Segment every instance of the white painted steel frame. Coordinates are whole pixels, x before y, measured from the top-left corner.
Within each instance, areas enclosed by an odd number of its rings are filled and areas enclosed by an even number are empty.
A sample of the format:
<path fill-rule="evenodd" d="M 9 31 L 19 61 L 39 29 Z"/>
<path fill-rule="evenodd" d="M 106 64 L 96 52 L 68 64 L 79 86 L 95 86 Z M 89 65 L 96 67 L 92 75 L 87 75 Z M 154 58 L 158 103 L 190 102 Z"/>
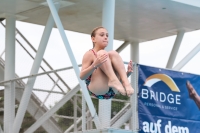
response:
<path fill-rule="evenodd" d="M 77 119 L 76 123 L 78 124 L 82 119 L 82 123 L 81 127 L 82 131 L 86 131 L 86 117 L 89 113 L 89 109 L 87 112 L 86 109 L 87 108 L 83 108 L 81 109 L 85 110 L 83 114 L 81 115 L 83 116 L 78 119 Z M 64 133 L 68 133 L 69 132 L 74 128 L 74 124 L 73 124 L 67 129 L 66 129 Z M 84 99 L 84 104 L 86 104 L 85 100 Z M 84 128 L 83 126 L 84 124 Z M 83 95 L 83 97 L 84 97 L 84 96 Z M 83 102 L 82 101 L 82 103 L 83 103 Z M 83 119 L 84 119 L 84 120 L 83 121 Z M 83 122 L 84 122 L 84 123 L 83 124 Z"/>
<path fill-rule="evenodd" d="M 137 109 L 138 100 L 137 102 L 138 96 L 138 81 L 137 83 L 138 79 L 138 70 L 137 63 L 139 63 L 139 43 L 137 42 L 132 42 L 130 46 L 130 55 L 131 57 L 130 58 L 134 61 L 132 62 L 136 62 L 133 65 L 133 72 L 131 76 L 131 83 L 134 89 L 134 93 L 131 97 L 130 100 L 132 111 L 131 123 L 130 126 L 131 124 L 131 129 L 135 131 L 137 131 L 139 127 L 138 120 L 138 107 Z"/>
<path fill-rule="evenodd" d="M 132 42 L 130 46 L 130 59 L 134 62 L 139 63 L 139 42 Z"/>
<path fill-rule="evenodd" d="M 125 41 L 121 46 L 116 49 L 117 52 L 119 53 L 131 43 L 127 41 Z"/>
<path fill-rule="evenodd" d="M 166 68 L 173 68 L 174 63 L 177 55 L 178 53 L 178 51 L 180 47 L 183 37 L 185 33 L 185 31 L 184 30 L 180 30 L 180 32 L 179 30 L 174 44 L 169 58 L 167 64 Z"/>
<path fill-rule="evenodd" d="M 115 11 L 115 0 L 103 0 L 103 4 L 102 19 L 102 26 L 104 26 L 107 30 L 109 35 L 108 37 L 109 43 L 108 41 L 108 46 L 106 48 L 107 51 L 113 50 L 113 46 L 114 32 L 114 27 Z M 99 116 L 101 123 L 101 128 L 109 127 L 110 126 L 111 112 L 111 99 L 107 100 L 99 100 Z M 106 106 L 106 110 L 105 108 Z"/>
<path fill-rule="evenodd" d="M 173 67 L 173 70 L 181 70 L 181 68 L 182 68 L 196 55 L 200 50 L 200 43 L 194 48 L 192 48 L 194 49 L 190 51 L 175 67 Z"/>
<path fill-rule="evenodd" d="M 38 110 L 37 114 L 35 113 L 37 109 L 40 104 L 40 101 L 37 101 L 37 97 L 32 92 L 32 97 L 29 101 L 28 108 L 27 106 L 27 111 L 35 118 L 33 119 L 37 119 L 39 118 L 43 115 L 45 110 L 48 110 L 44 107 L 43 107 L 39 110 Z M 54 119 L 53 118 L 49 118 L 51 119 L 48 119 L 45 123 L 41 125 L 47 132 L 60 133 L 61 133 L 60 129 L 57 125 Z M 15 93 L 16 91 L 15 97 L 16 95 L 16 100 L 20 101 L 23 93 L 23 90 L 25 85 L 20 79 L 22 78 L 16 78 L 16 80 L 10 80 L 16 83 L 16 87 L 17 87 L 16 90 Z M 4 66 L 4 60 L 3 63 L 1 58 L 0 57 L 0 62 L 3 68 L 4 68 L 5 64 Z M 17 85 L 22 86 L 23 86 L 23 88 L 19 87 L 18 88 Z M 18 77 L 16 74 L 15 77 Z M 36 75 L 40 75 L 42 74 L 38 74 Z M 29 77 L 31 77 L 30 75 Z"/>
<path fill-rule="evenodd" d="M 1 81 L 0 84 L 4 84 L 12 81 L 15 81 L 28 78 L 32 78 L 38 76 L 46 74 L 55 73 L 57 72 L 67 70 L 72 68 L 70 67 L 65 67 L 67 68 L 55 69 L 57 70 L 48 71 L 36 74 L 33 74 L 31 75 L 18 78 L 14 78 L 9 80 Z"/>
<path fill-rule="evenodd" d="M 31 100 L 30 98 L 29 103 L 26 111 L 30 113 L 28 114 L 31 114 L 35 120 L 39 119 L 40 117 L 44 115 L 47 109 L 45 107 L 38 109 L 40 105 L 39 103 L 41 102 L 37 101 L 37 97 L 33 94 Z M 51 118 L 49 119 L 42 124 L 41 127 L 43 127 L 44 130 L 49 133 L 53 132 L 54 133 L 62 133 L 62 131 L 60 127 L 58 125 L 55 119 L 53 118 Z M 16 87 L 16 100 L 19 101 L 21 100 L 23 93 L 24 90 L 20 88 Z M 36 98 L 34 98 L 35 96 Z"/>
<path fill-rule="evenodd" d="M 131 103 L 127 103 L 116 115 L 112 118 L 111 123 L 111 127 L 114 128 L 119 128 L 125 124 L 123 123 L 126 123 L 129 119 L 130 121 L 130 119 L 132 115 L 132 110 L 130 104 Z"/>
<path fill-rule="evenodd" d="M 16 30 L 19 34 L 24 40 L 31 48 L 33 51 L 37 53 L 37 51 L 32 45 L 24 36 L 17 28 Z M 69 91 L 70 89 L 70 88 L 64 81 L 56 72 L 55 74 L 59 79 L 67 88 Z M 53 70 L 53 69 L 47 61 L 43 58 L 43 62 L 51 69 L 49 70 Z M 16 39 L 17 41 L 26 51 L 31 57 L 32 58 L 34 59 L 34 57 L 28 52 L 24 46 L 23 47 L 22 44 L 17 40 L 19 39 Z M 64 92 L 60 87 L 61 86 L 58 86 L 61 91 Z M 50 75 L 49 77 L 55 82 L 51 77 Z M 45 71 L 42 66 L 41 68 Z"/>
<path fill-rule="evenodd" d="M 58 83 L 59 79 L 57 79 L 56 82 L 54 82 L 53 86 L 46 97 L 43 102 L 40 106 L 43 106 L 45 102 L 46 102 L 50 95 L 51 94 Z"/>
<path fill-rule="evenodd" d="M 177 53 L 181 43 L 184 33 L 182 30 L 177 36 L 172 52 L 168 61 L 167 66 L 168 68 L 172 68 L 173 65 L 176 58 Z M 176 65 L 173 69 L 178 70 L 180 70 L 186 64 L 199 52 L 200 48 L 200 44 L 198 44 L 191 52 Z M 69 46 L 67 46 L 68 44 L 67 38 L 64 36 L 64 30 L 61 23 L 58 21 L 60 21 L 58 18 L 57 22 L 58 26 L 59 24 L 61 25 L 59 29 L 63 40 L 65 43 L 65 45 L 70 57 L 72 57 L 72 63 L 74 67 L 74 64 L 77 65 L 70 48 L 68 51 Z M 8 69 L 13 71 L 13 68 L 15 68 L 13 62 L 14 64 L 13 58 L 14 52 L 8 56 L 7 53 L 9 53 L 6 49 L 5 52 L 6 61 L 10 61 L 12 68 L 10 67 L 11 68 L 6 67 L 5 70 L 5 80 L 13 79 L 14 77 L 13 76 L 7 79 L 7 78 L 9 74 L 7 73 Z M 137 85 L 135 84 L 135 80 L 133 81 L 135 92 L 132 98 L 131 96 L 132 111 L 134 117 L 135 114 L 134 111 L 135 109 L 137 114 L 137 107 L 134 107 L 134 99 L 137 98 Z M 109 30 L 110 26 L 108 26 L 109 28 L 106 27 L 105 25 L 107 19 L 113 19 L 111 18 L 105 18 L 108 17 L 112 17 L 108 13 L 106 9 L 103 9 L 103 14 L 107 14 L 105 16 L 107 17 L 103 18 L 103 25 L 106 29 L 107 28 L 109 32 L 109 37 L 111 37 L 110 41 L 110 43 L 113 39 L 111 32 Z M 135 44 L 137 45 L 136 49 L 131 49 L 132 53 L 137 53 L 136 56 L 131 54 L 131 58 L 134 62 L 138 62 L 139 64 L 139 52 L 139 48 L 138 50 L 139 45 Z M 6 34 L 6 37 L 10 37 L 13 33 L 13 29 L 15 28 L 11 29 L 13 25 L 15 22 L 15 20 L 12 20 L 14 17 L 10 19 L 10 21 L 12 24 L 7 24 L 11 26 L 10 29 L 6 28 L 6 33 L 9 33 L 8 35 Z M 6 129 L 11 129 L 12 122 L 4 121 L 4 129 L 5 133 L 10 131 Z M 138 123 L 137 119 L 133 117 L 132 116 L 132 120 L 133 130 L 138 129 L 137 125 Z M 14 96 L 12 92 L 8 94 L 7 92 L 7 88 L 5 88 L 5 103 L 9 102 L 8 101 L 6 97 L 13 96 Z M 99 127 L 100 122 L 98 121 L 98 117 L 95 117 L 97 112 L 93 111 L 93 116 L 96 120 L 96 126 Z M 13 114 L 14 113 L 8 111 L 4 116 L 6 118 L 9 116 L 6 114 L 11 114 L 11 119 L 9 121 L 15 117 L 12 116 Z M 14 106 L 11 107 L 9 104 L 5 104 L 5 110 L 9 108 L 13 108 Z M 80 72 L 78 70 L 75 65 L 75 71 L 78 77 L 79 77 L 78 73 Z M 89 107 L 93 106 L 93 104 L 89 101 L 91 100 L 87 100 Z M 12 97 L 10 104 L 14 105 L 13 104 L 12 101 L 14 101 L 16 97 Z M 47 118 L 47 117 L 39 119 L 44 122 Z M 39 122 L 34 124 L 36 125 L 39 126 L 43 123 Z M 13 49 L 13 45 L 16 42 L 11 42 L 13 43 L 9 43 Z M 110 51 L 112 45 L 109 44 L 108 48 Z M 46 116 L 50 117 L 49 114 L 52 114 L 48 112 L 47 111 Z M 137 77 L 137 72 L 136 74 L 132 75 L 134 80 L 136 75 Z M 16 116 L 15 122 L 19 122 L 19 118 L 18 120 Z M 23 106 L 24 108 L 22 112 L 26 110 L 26 106 Z M 134 70 L 136 73 L 137 69 L 136 71 L 136 66 L 134 66 Z M 55 19 L 57 16 L 56 11 L 54 17 Z M 13 83 L 13 86 L 9 87 L 8 88 L 15 88 Z M 9 22 L 9 18 L 6 18 L 7 22 L 5 23 Z M 10 47 L 9 46 L 7 42 L 6 43 L 6 47 Z M 110 4 L 105 4 L 104 7 L 108 6 Z M 87 96 L 87 93 L 85 91 L 84 96 Z M 34 125 L 29 129 L 30 130 L 35 127 L 34 126 Z M 9 39 L 9 41 L 13 41 L 15 39 Z M 51 12 L 54 12 L 54 9 L 51 9 Z M 101 105 L 105 106 L 105 102 Z M 104 2 L 108 2 L 109 1 L 104 0 Z M 113 11 L 111 10 L 109 6 L 109 11 Z M 89 111 L 93 110 L 91 107 Z M 114 32 L 114 28 L 110 30 L 112 31 L 113 30 Z M 52 1 L 50 0 L 50 4 L 48 3 L 50 5 Z M 35 69 L 37 68 L 33 66 L 32 70 L 34 67 Z M 110 0 L 109 2 L 114 2 Z M 109 24 L 113 24 L 111 23 L 109 22 Z M 110 27 L 114 26 L 114 24 Z M 125 43 L 127 47 L 126 41 Z M 12 73 L 14 72 L 10 72 L 8 73 Z M 80 84 L 83 84 L 80 82 L 79 80 Z M 58 106 L 62 106 L 61 104 Z M 106 117 L 104 120 L 106 121 Z M 19 126 L 20 128 L 20 124 L 18 124 Z M 53 112 L 52 110 L 49 111 Z M 14 33 L 15 33 L 15 31 L 14 29 Z M 136 127 L 134 127 L 135 124 Z M 55 7 L 50 7 L 53 8 Z M 125 45 L 121 45 L 124 46 L 125 46 Z M 36 63 L 39 64 L 41 63 Z M 9 84 L 11 83 L 6 83 Z"/>
<path fill-rule="evenodd" d="M 77 129 L 77 122 L 76 124 L 77 118 L 77 97 L 78 96 L 74 95 L 74 100 L 73 98 L 74 104 L 73 103 L 74 109 L 74 132 L 75 132 L 79 131 Z"/>
<path fill-rule="evenodd" d="M 44 100 L 40 105 L 35 113 L 36 115 L 37 113 L 41 106 L 42 107 L 43 106 L 49 97 L 55 87 L 59 80 L 58 78 L 56 82 L 54 82 L 54 84 L 51 90 L 49 92 L 48 90 L 48 95 L 46 96 Z M 34 88 L 31 90 L 36 90 Z M 47 92 L 47 91 L 46 90 L 46 92 Z"/>
<path fill-rule="evenodd" d="M 86 109 L 86 103 L 83 93 L 82 96 L 82 131 L 85 131 L 86 129 L 86 114 L 87 116 Z"/>
<path fill-rule="evenodd" d="M 33 51 L 37 53 L 37 51 L 32 45 L 24 36 L 16 27 L 16 31 L 19 35 L 20 37 L 21 35 L 22 39 L 24 39 L 25 42 L 31 47 Z M 34 58 L 31 54 L 23 45 L 16 37 L 16 40 L 27 53 L 34 61 Z M 56 72 L 55 74 L 61 82 L 65 85 L 68 90 L 70 90 L 70 88 L 64 81 Z M 53 69 L 45 59 L 43 59 L 44 62 L 52 71 Z M 63 89 L 60 89 L 62 88 L 58 85 L 60 84 L 56 84 L 60 90 L 64 93 Z M 56 82 L 51 76 L 47 74 L 52 81 L 55 82 Z M 45 69 L 41 66 L 40 66 L 43 71 L 45 71 Z M 4 27 L 6 26 L 1 22 L 0 22 L 3 26 Z M 3 53 L 2 54 L 3 56 Z"/>
<path fill-rule="evenodd" d="M 93 118 L 97 129 L 99 129 L 101 124 L 100 123 L 99 119 L 96 112 L 90 96 L 87 90 L 85 83 L 79 78 L 80 72 L 79 68 L 77 64 L 73 53 L 69 44 L 68 40 L 64 31 L 64 29 L 58 14 L 55 8 L 54 4 L 52 0 L 47 0 L 48 5 L 50 9 L 52 15 L 59 31 L 61 37 L 65 46 L 67 52 L 69 56 L 75 72 L 81 87 L 83 91 L 82 91 L 86 100 L 92 116 Z"/>
<path fill-rule="evenodd" d="M 103 4 L 102 17 L 102 26 L 106 28 L 108 32 L 109 36 L 108 37 L 109 42 L 108 43 L 108 47 L 107 45 L 106 50 L 111 51 L 109 50 L 113 50 L 113 46 L 114 34 L 114 28 L 115 12 L 115 0 L 103 0 Z"/>
<path fill-rule="evenodd" d="M 13 133 L 15 132 L 18 133 L 19 131 L 24 117 L 28 104 L 32 91 L 36 78 L 37 77 L 32 77 L 34 78 L 29 78 L 27 84 L 26 84 L 24 92 L 18 109 L 16 117 L 14 121 L 13 128 Z M 45 28 L 39 45 L 38 51 L 35 58 L 30 74 L 30 75 L 38 73 L 43 57 L 48 41 L 51 32 L 54 25 L 54 21 L 52 15 L 50 14 Z M 56 8 L 57 11 L 59 7 L 59 4 L 57 4 L 56 6 L 57 10 Z"/>
<path fill-rule="evenodd" d="M 5 75 L 4 79 L 7 80 L 9 80 L 15 77 L 15 33 L 16 21 L 16 17 L 13 15 L 7 15 L 6 18 L 6 35 L 5 58 Z M 11 131 L 13 124 L 13 123 L 15 116 L 15 82 L 5 83 L 4 98 L 4 106 L 5 104 L 4 111 L 4 132 L 7 133 L 12 133 Z"/>
<path fill-rule="evenodd" d="M 116 122 L 111 126 L 114 128 L 119 128 L 125 124 L 123 123 L 126 123 L 129 119 L 130 121 L 130 119 L 132 115 L 132 109 L 130 109 L 126 110 L 126 113 L 125 113 L 119 118 L 117 122 Z"/>
<path fill-rule="evenodd" d="M 52 116 L 53 116 L 54 113 L 59 109 L 68 101 L 80 90 L 80 86 L 78 84 L 77 86 L 68 92 L 56 105 L 46 112 L 43 116 L 38 119 L 37 120 L 31 127 L 24 132 L 25 133 L 32 133 L 38 128 L 47 120 Z"/>
<path fill-rule="evenodd" d="M 138 131 L 139 127 L 138 118 L 138 68 L 137 63 L 134 63 L 133 66 L 133 71 L 134 71 L 132 75 L 131 76 L 131 82 L 134 89 L 134 93 L 131 97 L 130 99 L 132 112 L 131 123 L 131 129 L 134 131 Z"/>

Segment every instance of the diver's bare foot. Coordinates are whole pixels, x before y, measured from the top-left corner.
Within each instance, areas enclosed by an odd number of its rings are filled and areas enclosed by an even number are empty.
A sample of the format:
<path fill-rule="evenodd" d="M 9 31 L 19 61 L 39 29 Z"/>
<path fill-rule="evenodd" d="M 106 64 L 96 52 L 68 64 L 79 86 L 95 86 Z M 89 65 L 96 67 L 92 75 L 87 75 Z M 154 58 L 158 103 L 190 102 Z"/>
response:
<path fill-rule="evenodd" d="M 125 88 L 127 95 L 128 96 L 130 97 L 134 92 L 134 90 L 131 85 L 130 83 L 126 83 L 128 84 L 123 84 L 123 85 Z"/>
<path fill-rule="evenodd" d="M 126 94 L 126 92 L 124 88 L 120 82 L 119 83 L 118 79 L 114 80 L 110 80 L 108 83 L 108 86 L 114 88 L 120 92 L 118 93 L 120 93 L 125 96 Z"/>

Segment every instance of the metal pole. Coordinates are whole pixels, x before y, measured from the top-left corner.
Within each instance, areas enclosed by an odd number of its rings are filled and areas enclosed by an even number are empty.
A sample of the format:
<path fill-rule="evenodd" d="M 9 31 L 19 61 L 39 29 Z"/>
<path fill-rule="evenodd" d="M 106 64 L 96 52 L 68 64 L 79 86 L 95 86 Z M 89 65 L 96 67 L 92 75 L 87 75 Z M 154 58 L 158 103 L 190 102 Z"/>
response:
<path fill-rule="evenodd" d="M 173 69 L 174 70 L 179 70 L 187 64 L 200 50 L 200 42 L 195 48 L 182 59 Z"/>
<path fill-rule="evenodd" d="M 174 64 L 176 57 L 178 53 L 179 48 L 181 44 L 185 31 L 181 30 L 182 31 L 178 31 L 178 32 L 174 45 L 169 58 L 166 68 L 172 68 Z"/>
<path fill-rule="evenodd" d="M 115 50 L 119 53 L 131 43 L 127 41 L 125 41 L 120 47 Z"/>
<path fill-rule="evenodd" d="M 82 97 L 82 131 L 85 131 L 86 129 L 86 102 L 83 94 Z"/>
<path fill-rule="evenodd" d="M 16 117 L 14 121 L 13 129 L 13 133 L 18 133 L 20 129 L 25 113 L 27 108 L 32 91 L 36 78 L 37 77 L 32 77 L 34 78 L 29 78 L 24 91 L 19 107 Z M 37 54 L 36 55 L 33 65 L 31 70 L 30 75 L 38 73 L 43 57 L 48 41 L 51 32 L 54 25 L 54 23 L 52 15 L 50 14 L 45 28 L 43 34 L 42 39 L 41 39 Z M 57 8 L 59 8 L 59 5 L 57 5 Z"/>
<path fill-rule="evenodd" d="M 102 20 L 102 24 L 107 30 L 109 34 L 109 42 L 107 47 L 106 48 L 107 51 L 113 50 L 113 46 L 114 32 L 114 26 L 115 10 L 115 0 L 104 0 L 103 3 L 103 7 Z M 99 100 L 99 114 L 100 120 L 102 125 L 100 126 L 103 128 L 110 127 L 111 113 L 111 99 L 107 100 Z M 105 108 L 106 106 L 106 110 Z"/>
<path fill-rule="evenodd" d="M 113 50 L 113 46 L 114 32 L 114 28 L 115 12 L 115 0 L 103 0 L 103 4 L 102 19 L 102 26 L 104 26 L 107 30 L 109 34 L 108 41 L 109 39 L 108 47 L 107 45 L 106 50 L 111 51 L 109 50 Z"/>
<path fill-rule="evenodd" d="M 130 46 L 130 52 L 131 56 L 130 54 L 131 57 L 130 57 L 133 62 L 139 63 L 139 43 L 137 42 L 132 42 Z"/>
<path fill-rule="evenodd" d="M 85 83 L 79 78 L 80 72 L 79 68 L 76 62 L 75 58 L 73 54 L 67 38 L 65 33 L 64 30 L 63 26 L 57 12 L 53 3 L 52 0 L 47 0 L 47 2 L 49 6 L 51 13 L 57 26 L 60 33 L 60 35 L 65 45 L 65 47 L 69 56 L 74 69 L 79 82 L 82 89 L 83 89 L 83 93 L 87 102 L 89 108 L 92 116 L 94 120 L 95 124 L 98 130 L 100 127 L 100 122 L 96 112 L 90 96 L 87 90 Z"/>
<path fill-rule="evenodd" d="M 76 124 L 77 118 L 77 96 L 75 94 L 74 99 L 74 132 L 77 132 L 77 122 Z"/>
<path fill-rule="evenodd" d="M 130 99 L 132 112 L 131 123 L 131 129 L 134 131 L 138 130 L 138 124 L 139 126 L 138 121 L 138 108 L 137 104 L 138 100 L 137 101 L 138 97 L 138 83 L 137 85 L 138 77 L 138 71 L 137 67 L 138 69 L 136 62 L 134 65 L 134 71 L 132 75 L 131 74 L 131 79 L 134 90 L 134 94 L 132 95 Z"/>
<path fill-rule="evenodd" d="M 133 64 L 133 71 L 134 71 L 132 75 L 131 76 L 131 83 L 134 89 L 134 94 L 131 96 L 130 101 L 132 110 L 131 125 L 130 123 L 131 127 L 130 128 L 135 131 L 136 130 L 138 129 L 138 118 L 137 103 L 137 97 L 138 89 L 137 84 L 138 86 L 137 81 L 137 64 L 139 61 L 139 44 L 138 42 L 134 42 L 130 45 L 130 49 L 131 59 L 134 60 L 132 61 L 137 63 Z"/>
<path fill-rule="evenodd" d="M 15 16 L 9 15 L 6 18 L 6 36 L 5 61 L 5 75 L 4 79 L 7 80 L 11 79 L 15 77 L 15 30 L 16 20 Z M 15 115 L 15 82 L 13 81 L 6 84 L 5 83 L 4 98 L 4 133 L 12 133 L 11 131 Z"/>
<path fill-rule="evenodd" d="M 57 72 L 66 70 L 71 69 L 71 65 L 70 67 L 63 68 L 50 71 L 42 72 L 43 73 L 33 74 L 31 75 L 18 78 L 8 79 L 10 80 L 1 81 L 0 84 L 11 82 L 11 81 L 15 81 L 28 78 L 33 77 L 40 76 L 41 75 L 45 75 L 46 74 L 47 75 L 51 73 L 56 73 Z"/>

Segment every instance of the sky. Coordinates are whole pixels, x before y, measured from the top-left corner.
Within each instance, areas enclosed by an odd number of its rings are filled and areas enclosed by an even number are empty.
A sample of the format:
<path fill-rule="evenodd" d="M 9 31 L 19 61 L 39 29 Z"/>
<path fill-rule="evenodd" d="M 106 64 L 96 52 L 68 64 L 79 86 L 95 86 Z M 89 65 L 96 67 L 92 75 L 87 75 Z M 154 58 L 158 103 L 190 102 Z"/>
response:
<path fill-rule="evenodd" d="M 171 36 L 150 41 L 141 43 L 139 45 L 139 64 L 157 67 L 161 68 L 165 68 L 171 51 L 176 38 L 176 35 Z M 71 63 L 66 50 L 59 33 L 57 29 L 53 28 L 46 50 L 44 55 L 44 59 L 55 69 L 64 68 L 71 65 Z M 65 31 L 67 37 L 75 57 L 78 64 L 81 64 L 82 58 L 85 52 L 92 48 L 92 44 L 91 40 L 90 35 L 75 32 L 71 31 Z M 44 28 L 44 26 L 33 24 L 17 21 L 16 26 L 18 29 L 37 50 L 39 45 L 41 39 Z M 185 57 L 193 48 L 199 44 L 200 40 L 200 30 L 186 33 L 185 34 L 181 44 L 174 66 Z M 19 77 L 26 76 L 30 74 L 31 66 L 32 68 L 33 61 L 17 42 L 16 45 L 16 72 Z M 200 75 L 200 63 L 199 61 L 200 57 L 200 53 L 199 53 L 188 62 L 188 64 L 181 69 L 181 71 Z M 67 71 L 59 73 L 64 80 L 68 81 L 70 87 L 74 87 L 77 83 L 77 79 L 73 71 Z M 34 86 L 34 88 L 43 89 L 48 89 L 53 87 L 53 82 L 51 82 L 44 76 L 37 79 L 38 80 Z M 0 56 L 5 49 L 5 30 L 0 24 Z M 128 45 L 120 54 L 123 60 L 127 62 L 130 60 L 130 48 Z M 62 98 L 62 95 L 58 94 L 51 94 L 49 101 L 47 99 L 47 103 L 50 104 L 54 103 Z M 35 58 L 35 54 L 17 33 L 16 37 L 29 51 Z M 49 94 L 45 92 L 35 92 L 41 99 L 41 101 L 44 101 L 45 97 Z M 113 49 L 117 49 L 123 42 L 123 41 L 114 40 L 113 45 Z M 47 71 L 51 70 L 43 64 L 43 66 Z M 53 90 L 61 92 L 57 87 Z M 58 79 L 52 75 L 56 81 Z M 5 54 L 1 57 L 4 58 Z M 62 83 L 59 84 L 63 87 Z M 39 72 L 42 72 L 41 68 Z M 26 83 L 27 79 L 24 80 Z"/>

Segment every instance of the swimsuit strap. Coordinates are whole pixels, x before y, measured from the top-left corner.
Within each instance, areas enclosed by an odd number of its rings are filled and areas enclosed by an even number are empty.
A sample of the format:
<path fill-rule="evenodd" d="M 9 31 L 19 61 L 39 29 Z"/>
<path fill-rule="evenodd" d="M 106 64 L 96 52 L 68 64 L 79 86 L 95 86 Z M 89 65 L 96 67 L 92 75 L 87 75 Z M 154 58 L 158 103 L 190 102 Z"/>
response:
<path fill-rule="evenodd" d="M 97 56 L 94 50 L 92 48 L 91 50 L 96 57 L 97 57 Z"/>

